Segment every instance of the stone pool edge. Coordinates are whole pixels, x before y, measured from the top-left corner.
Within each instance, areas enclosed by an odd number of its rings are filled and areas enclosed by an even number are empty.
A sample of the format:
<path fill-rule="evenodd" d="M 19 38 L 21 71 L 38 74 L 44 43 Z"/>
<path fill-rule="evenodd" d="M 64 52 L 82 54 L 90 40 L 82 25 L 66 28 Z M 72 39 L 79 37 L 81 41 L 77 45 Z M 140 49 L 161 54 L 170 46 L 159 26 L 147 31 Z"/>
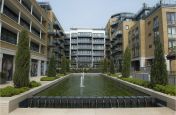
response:
<path fill-rule="evenodd" d="M 28 98 L 29 98 L 43 90 L 57 83 L 70 76 L 71 75 L 73 74 L 69 74 L 65 76 L 52 81 L 48 82 L 47 83 L 40 86 L 32 89 L 23 93 L 21 93 L 21 94 L 10 97 L 0 97 L 0 113 L 3 113 L 3 115 L 7 115 L 12 111 L 19 107 L 19 102 L 20 102 Z"/>
<path fill-rule="evenodd" d="M 140 86 L 126 81 L 121 80 L 117 78 L 115 78 L 111 76 L 105 74 L 101 74 L 104 76 L 108 78 L 119 82 L 125 85 L 137 90 L 147 94 L 153 97 L 161 100 L 167 102 L 167 107 L 168 107 L 173 110 L 176 111 L 176 96 L 172 96 L 156 91 L 155 91 L 151 89 Z"/>

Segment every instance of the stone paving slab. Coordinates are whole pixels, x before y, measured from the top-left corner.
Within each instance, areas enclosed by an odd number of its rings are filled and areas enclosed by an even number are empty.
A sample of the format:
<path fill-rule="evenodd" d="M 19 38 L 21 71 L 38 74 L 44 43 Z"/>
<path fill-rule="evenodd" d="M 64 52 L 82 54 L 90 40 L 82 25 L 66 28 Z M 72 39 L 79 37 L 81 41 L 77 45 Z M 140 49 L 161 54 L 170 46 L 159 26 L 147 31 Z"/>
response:
<path fill-rule="evenodd" d="M 176 115 L 176 111 L 174 111 L 166 107 L 157 107 L 159 108 L 154 107 L 152 108 L 107 108 L 101 109 L 103 108 L 97 109 L 63 109 L 45 108 L 18 108 L 10 113 L 9 115 Z"/>

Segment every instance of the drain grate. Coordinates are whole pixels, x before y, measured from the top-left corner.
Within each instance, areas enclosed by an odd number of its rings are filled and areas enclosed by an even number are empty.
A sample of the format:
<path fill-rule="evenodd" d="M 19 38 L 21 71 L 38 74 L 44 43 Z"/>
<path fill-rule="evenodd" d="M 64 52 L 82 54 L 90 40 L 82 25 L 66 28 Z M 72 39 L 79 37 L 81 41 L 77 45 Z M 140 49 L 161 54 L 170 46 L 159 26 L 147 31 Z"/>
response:
<path fill-rule="evenodd" d="M 19 105 L 24 108 L 24 107 L 37 108 L 106 108 L 131 107 L 152 107 L 157 106 L 156 101 L 157 100 L 150 96 L 123 96 L 111 97 L 113 96 L 107 97 L 74 97 L 68 96 L 70 97 L 62 96 L 34 96 L 34 97 L 26 99 L 27 100 L 22 101 Z"/>

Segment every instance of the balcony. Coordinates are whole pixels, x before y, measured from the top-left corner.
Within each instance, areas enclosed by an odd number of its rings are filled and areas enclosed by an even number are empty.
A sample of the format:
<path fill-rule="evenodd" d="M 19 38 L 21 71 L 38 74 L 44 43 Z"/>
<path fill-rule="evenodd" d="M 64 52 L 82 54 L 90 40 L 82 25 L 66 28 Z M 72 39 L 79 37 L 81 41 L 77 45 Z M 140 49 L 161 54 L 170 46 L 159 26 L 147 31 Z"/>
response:
<path fill-rule="evenodd" d="M 31 11 L 31 6 L 30 6 L 28 5 L 30 4 L 25 2 L 29 0 L 22 0 L 22 4 L 30 13 Z"/>
<path fill-rule="evenodd" d="M 53 24 L 53 26 L 55 29 L 59 29 L 60 31 L 61 27 L 60 29 L 60 25 L 59 21 L 56 20 Z"/>
<path fill-rule="evenodd" d="M 17 42 L 17 34 L 10 31 L 4 28 L 2 28 L 1 33 L 1 40 L 14 44 L 18 43 Z"/>
<path fill-rule="evenodd" d="M 16 22 L 18 22 L 18 15 L 15 13 L 10 9 L 6 6 L 4 4 L 4 8 L 3 13 Z"/>
<path fill-rule="evenodd" d="M 33 9 L 33 13 L 32 13 L 35 18 L 40 22 L 41 22 L 41 20 L 39 16 L 38 15 L 37 13 L 36 15 L 36 11 L 35 13 Z"/>
<path fill-rule="evenodd" d="M 36 30 L 33 26 L 31 30 L 32 32 L 32 33 L 39 37 L 40 37 L 40 33 L 37 29 Z"/>
<path fill-rule="evenodd" d="M 21 25 L 28 30 L 30 29 L 30 24 L 25 21 L 25 20 L 21 18 L 20 22 L 20 26 Z"/>
<path fill-rule="evenodd" d="M 91 44 L 91 40 L 78 40 L 78 43 L 81 44 Z"/>
<path fill-rule="evenodd" d="M 39 52 L 39 45 L 33 42 L 32 41 L 30 46 L 32 46 L 30 48 L 32 51 Z"/>
<path fill-rule="evenodd" d="M 92 37 L 92 33 L 90 32 L 79 32 L 78 35 L 78 37 Z"/>

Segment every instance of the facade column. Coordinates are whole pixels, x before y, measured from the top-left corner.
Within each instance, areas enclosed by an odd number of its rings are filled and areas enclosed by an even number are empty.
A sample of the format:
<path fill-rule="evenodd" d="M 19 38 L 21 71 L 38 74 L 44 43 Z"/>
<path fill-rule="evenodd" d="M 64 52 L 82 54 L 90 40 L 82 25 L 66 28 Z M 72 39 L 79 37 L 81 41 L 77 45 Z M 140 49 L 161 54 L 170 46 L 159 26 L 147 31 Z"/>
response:
<path fill-rule="evenodd" d="M 12 77 L 15 71 L 15 65 L 16 55 L 14 55 L 13 58 L 13 72 Z"/>
<path fill-rule="evenodd" d="M 19 12 L 18 23 L 19 24 L 20 24 L 21 12 Z"/>
<path fill-rule="evenodd" d="M 3 12 L 4 4 L 4 0 L 2 0 L 1 9 L 0 8 L 1 12 L 2 14 Z"/>
<path fill-rule="evenodd" d="M 41 76 L 41 60 L 38 60 L 37 72 L 37 76 Z"/>
<path fill-rule="evenodd" d="M 2 26 L 2 22 L 0 22 L 0 37 L 1 39 L 1 34 Z"/>
<path fill-rule="evenodd" d="M 165 55 L 165 58 L 167 71 L 170 71 L 170 62 L 171 61 L 167 60 L 166 56 L 168 55 Z"/>
<path fill-rule="evenodd" d="M 41 44 L 39 44 L 39 53 L 41 53 Z"/>
<path fill-rule="evenodd" d="M 32 32 L 32 21 L 30 21 L 30 32 Z"/>
<path fill-rule="evenodd" d="M 42 36 L 41 28 L 40 31 L 40 40 Z"/>
<path fill-rule="evenodd" d="M 31 14 L 32 16 L 33 9 L 33 5 L 31 5 Z"/>
<path fill-rule="evenodd" d="M 46 75 L 47 65 L 47 61 L 44 61 L 44 68 L 43 72 L 44 70 L 44 75 Z"/>
<path fill-rule="evenodd" d="M 41 21 L 40 19 L 41 23 L 42 24 L 43 19 L 41 15 Z"/>
<path fill-rule="evenodd" d="M 30 57 L 29 68 L 29 77 L 31 77 L 31 69 L 32 63 L 32 59 Z"/>
<path fill-rule="evenodd" d="M 3 53 L 0 53 L 0 72 L 2 72 L 2 65 Z"/>
<path fill-rule="evenodd" d="M 18 30 L 17 37 L 17 45 L 19 41 L 19 32 Z"/>
<path fill-rule="evenodd" d="M 145 67 L 145 58 L 140 58 L 140 67 Z"/>

